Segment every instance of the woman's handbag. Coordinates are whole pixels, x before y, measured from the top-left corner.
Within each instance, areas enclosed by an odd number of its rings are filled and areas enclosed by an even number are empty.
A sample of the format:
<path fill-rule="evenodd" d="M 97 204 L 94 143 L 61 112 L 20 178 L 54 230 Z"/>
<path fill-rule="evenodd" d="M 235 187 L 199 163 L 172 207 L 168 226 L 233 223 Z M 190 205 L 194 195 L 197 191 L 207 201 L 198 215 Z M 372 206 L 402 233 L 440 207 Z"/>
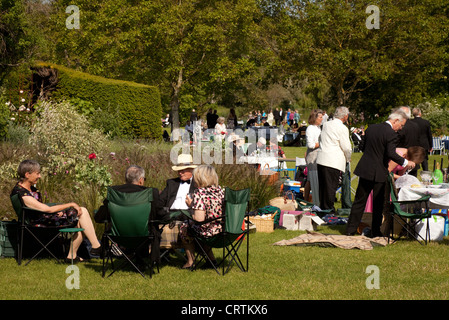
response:
<path fill-rule="evenodd" d="M 269 203 L 272 206 L 280 208 L 283 212 L 285 210 L 288 211 L 294 211 L 297 209 L 298 205 L 295 199 L 294 195 L 292 191 L 287 191 L 284 195 L 283 197 L 277 197 L 270 200 Z M 291 199 L 288 198 L 289 194 L 291 195 Z"/>

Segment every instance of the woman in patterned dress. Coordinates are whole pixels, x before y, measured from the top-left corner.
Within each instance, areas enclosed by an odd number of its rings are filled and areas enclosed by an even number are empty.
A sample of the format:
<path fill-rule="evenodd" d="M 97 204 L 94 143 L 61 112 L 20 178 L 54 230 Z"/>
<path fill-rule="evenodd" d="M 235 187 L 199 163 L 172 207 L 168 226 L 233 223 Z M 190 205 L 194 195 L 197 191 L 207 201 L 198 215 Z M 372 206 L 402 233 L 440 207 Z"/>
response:
<path fill-rule="evenodd" d="M 40 192 L 36 189 L 35 185 L 41 177 L 40 172 L 40 167 L 39 163 L 33 160 L 24 160 L 19 164 L 18 173 L 20 179 L 11 192 L 11 196 L 18 194 L 25 206 L 43 212 L 37 216 L 31 217 L 31 223 L 36 225 L 51 226 L 66 226 L 83 228 L 84 232 L 79 232 L 74 236 L 73 245 L 70 249 L 66 261 L 71 262 L 73 251 L 73 262 L 83 261 L 80 257 L 76 255 L 77 251 L 81 244 L 83 239 L 83 235 L 87 237 L 92 245 L 91 255 L 99 255 L 101 251 L 101 246 L 96 236 L 93 224 L 89 213 L 86 208 L 80 206 L 76 203 L 72 202 L 63 204 L 57 204 L 52 206 L 42 203 L 42 198 Z"/>
<path fill-rule="evenodd" d="M 198 222 L 202 222 L 209 219 L 213 219 L 222 216 L 222 205 L 224 197 L 224 190 L 218 184 L 218 176 L 214 168 L 209 165 L 200 165 L 193 172 L 194 181 L 197 187 L 194 192 L 192 198 L 187 197 L 186 202 L 193 210 L 193 219 Z M 186 222 L 181 226 L 180 234 L 186 251 L 187 259 L 187 263 L 181 268 L 186 269 L 192 267 L 194 260 L 194 244 L 191 237 L 192 234 L 197 234 L 203 237 L 210 237 L 222 232 L 221 218 L 211 222 L 202 224 L 196 224 L 192 221 Z M 211 250 L 208 256 L 214 263 L 215 259 Z"/>

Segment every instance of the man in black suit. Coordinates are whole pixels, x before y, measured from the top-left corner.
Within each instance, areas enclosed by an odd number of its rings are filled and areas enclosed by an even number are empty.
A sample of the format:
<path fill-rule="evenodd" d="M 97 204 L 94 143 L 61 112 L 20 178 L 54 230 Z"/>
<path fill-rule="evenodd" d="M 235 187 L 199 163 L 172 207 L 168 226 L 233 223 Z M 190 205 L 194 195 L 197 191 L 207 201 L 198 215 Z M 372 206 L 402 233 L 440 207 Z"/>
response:
<path fill-rule="evenodd" d="M 130 193 L 139 192 L 147 188 L 144 186 L 145 178 L 145 170 L 141 167 L 136 165 L 132 165 L 127 168 L 125 175 L 125 184 L 110 187 L 117 191 L 125 193 Z M 169 218 L 158 204 L 159 204 L 159 192 L 157 188 L 152 188 L 153 200 L 150 215 L 150 219 L 159 220 L 166 220 Z M 104 198 L 103 204 L 94 216 L 94 220 L 98 223 L 108 222 L 105 232 L 111 229 L 111 221 L 108 206 L 108 200 Z M 153 241 L 151 247 L 151 257 L 152 261 L 159 261 L 160 253 L 159 241 Z M 150 232 L 159 236 L 158 239 L 160 239 L 160 234 L 157 228 L 154 224 L 149 224 Z M 148 254 L 148 249 L 142 248 L 139 254 L 139 259 Z"/>
<path fill-rule="evenodd" d="M 419 137 L 419 128 L 418 124 L 413 121 L 407 121 L 402 129 L 398 131 L 399 141 L 397 147 L 400 148 L 408 148 L 414 146 L 420 146 Z M 411 109 L 407 106 L 402 106 L 399 108 L 405 112 L 409 119 L 411 119 Z M 408 174 L 410 174 L 416 177 L 417 175 L 418 165 Z"/>
<path fill-rule="evenodd" d="M 425 160 L 421 164 L 423 170 L 428 172 L 428 153 L 432 151 L 433 144 L 432 139 L 432 135 L 430 122 L 427 120 L 421 118 L 422 114 L 420 108 L 414 108 L 413 113 L 414 119 L 411 120 L 418 125 L 419 131 L 419 143 L 418 145 L 422 147 L 427 151 Z"/>
<path fill-rule="evenodd" d="M 112 186 L 114 190 L 125 193 L 132 193 L 141 191 L 148 188 L 144 186 L 145 178 L 145 170 L 141 167 L 136 165 L 132 165 L 127 168 L 125 175 L 125 184 L 122 185 Z M 153 203 L 152 207 L 151 216 L 155 219 L 165 219 L 166 217 L 165 213 L 161 210 L 163 209 L 157 205 L 159 202 L 159 192 L 157 188 L 152 188 L 153 194 Z M 110 217 L 108 209 L 108 200 L 104 198 L 103 205 L 99 209 L 95 215 L 94 220 L 98 223 L 110 222 Z"/>
<path fill-rule="evenodd" d="M 364 140 L 365 140 L 363 154 L 354 172 L 359 178 L 359 182 L 354 201 L 349 218 L 346 233 L 348 235 L 354 235 L 361 221 L 369 194 L 373 190 L 373 212 L 371 232 L 373 237 L 381 236 L 380 228 L 382 221 L 382 216 L 388 173 L 388 164 L 390 159 L 408 169 L 415 167 L 415 163 L 399 156 L 396 152 L 398 137 L 397 133 L 405 124 L 407 120 L 407 116 L 402 110 L 398 109 L 391 113 L 387 121 L 382 123 L 372 125 L 366 130 Z"/>
<path fill-rule="evenodd" d="M 187 194 L 192 194 L 195 188 L 193 180 L 193 171 L 197 166 L 193 164 L 193 157 L 189 154 L 179 154 L 177 164 L 171 168 L 178 173 L 178 177 L 166 180 L 166 186 L 159 196 L 159 206 L 163 208 L 165 212 L 170 214 L 171 217 L 181 220 L 185 220 L 179 210 L 190 210 L 185 201 Z"/>

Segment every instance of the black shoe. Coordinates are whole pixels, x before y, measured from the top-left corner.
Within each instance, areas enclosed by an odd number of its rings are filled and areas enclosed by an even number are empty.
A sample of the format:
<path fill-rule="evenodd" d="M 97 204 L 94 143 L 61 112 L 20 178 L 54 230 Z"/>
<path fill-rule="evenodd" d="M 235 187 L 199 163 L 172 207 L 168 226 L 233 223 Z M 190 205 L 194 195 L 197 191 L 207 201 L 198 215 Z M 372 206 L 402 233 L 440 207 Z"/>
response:
<path fill-rule="evenodd" d="M 92 248 L 90 251 L 90 255 L 96 257 L 101 257 L 102 253 L 103 253 L 103 249 L 101 245 L 97 248 Z"/>

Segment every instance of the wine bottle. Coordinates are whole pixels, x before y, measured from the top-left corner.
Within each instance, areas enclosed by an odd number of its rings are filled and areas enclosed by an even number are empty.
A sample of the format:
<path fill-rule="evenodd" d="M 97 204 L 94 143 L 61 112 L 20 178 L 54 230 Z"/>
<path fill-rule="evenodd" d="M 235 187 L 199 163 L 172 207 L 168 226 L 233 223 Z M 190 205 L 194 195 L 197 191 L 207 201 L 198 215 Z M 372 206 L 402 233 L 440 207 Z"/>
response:
<path fill-rule="evenodd" d="M 440 163 L 436 163 L 436 168 L 433 173 L 433 184 L 436 185 L 443 183 L 443 174 L 440 168 Z"/>

